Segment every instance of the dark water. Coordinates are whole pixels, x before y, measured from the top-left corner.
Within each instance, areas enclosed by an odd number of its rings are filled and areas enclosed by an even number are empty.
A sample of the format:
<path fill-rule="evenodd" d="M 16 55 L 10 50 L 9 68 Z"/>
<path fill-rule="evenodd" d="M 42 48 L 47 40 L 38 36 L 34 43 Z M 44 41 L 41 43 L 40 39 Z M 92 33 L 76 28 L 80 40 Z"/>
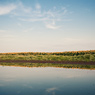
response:
<path fill-rule="evenodd" d="M 95 70 L 89 70 L 71 69 L 58 68 L 46 67 L 33 68 L 23 67 L 12 67 L 4 66 L 6 67 L 0 66 L 0 95 L 95 95 Z"/>

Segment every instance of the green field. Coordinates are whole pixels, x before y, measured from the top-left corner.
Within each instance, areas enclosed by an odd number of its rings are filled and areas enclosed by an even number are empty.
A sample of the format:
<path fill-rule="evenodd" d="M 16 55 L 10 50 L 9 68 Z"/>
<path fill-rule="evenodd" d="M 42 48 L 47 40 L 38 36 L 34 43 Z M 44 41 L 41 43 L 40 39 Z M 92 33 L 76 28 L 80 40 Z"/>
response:
<path fill-rule="evenodd" d="M 78 51 L 64 52 L 54 52 L 50 53 L 40 52 L 30 52 L 16 53 L 0 53 L 0 60 L 44 60 L 48 61 L 46 60 L 55 61 L 83 61 L 87 62 L 91 61 L 95 61 L 95 50 L 90 50 L 88 51 Z"/>

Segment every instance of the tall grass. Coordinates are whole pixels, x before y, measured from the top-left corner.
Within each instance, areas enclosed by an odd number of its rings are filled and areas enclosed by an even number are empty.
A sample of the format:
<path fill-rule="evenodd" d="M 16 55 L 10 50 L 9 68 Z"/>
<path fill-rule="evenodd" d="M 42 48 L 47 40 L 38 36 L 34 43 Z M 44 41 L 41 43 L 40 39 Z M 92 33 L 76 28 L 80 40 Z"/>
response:
<path fill-rule="evenodd" d="M 91 50 L 93 51 L 80 51 L 66 52 L 61 52 L 47 53 L 37 53 L 39 52 L 36 53 L 32 52 L 18 53 L 0 53 L 0 60 L 45 60 L 60 61 L 95 61 L 95 50 Z"/>

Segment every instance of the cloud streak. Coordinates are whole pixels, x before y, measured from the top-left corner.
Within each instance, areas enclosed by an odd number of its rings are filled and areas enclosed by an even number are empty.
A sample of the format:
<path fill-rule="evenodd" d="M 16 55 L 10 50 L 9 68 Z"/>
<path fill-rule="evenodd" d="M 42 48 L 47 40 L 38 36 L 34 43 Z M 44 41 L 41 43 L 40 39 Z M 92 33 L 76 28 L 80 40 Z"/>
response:
<path fill-rule="evenodd" d="M 43 22 L 45 27 L 51 29 L 56 30 L 54 29 L 58 29 L 62 26 L 57 26 L 56 23 L 59 22 L 66 21 L 67 20 L 69 20 L 67 19 L 65 20 L 65 18 L 64 20 L 64 15 L 66 15 L 67 11 L 67 9 L 62 7 L 63 8 L 58 9 L 55 7 L 46 11 L 45 9 L 44 12 L 41 8 L 41 5 L 40 4 L 36 4 L 36 10 L 32 10 L 31 12 L 32 13 L 28 15 L 31 17 L 26 18 L 22 18 L 22 17 L 18 19 L 22 21 L 33 22 L 39 22 L 39 21 Z"/>
<path fill-rule="evenodd" d="M 46 26 L 47 28 L 55 30 L 56 29 L 58 29 L 62 26 L 56 26 L 52 24 L 46 24 Z"/>
<path fill-rule="evenodd" d="M 15 9 L 16 9 L 16 5 L 12 4 L 5 6 L 0 6 L 0 15 L 3 15 L 8 14 Z"/>
<path fill-rule="evenodd" d="M 18 6 L 18 10 L 22 11 L 26 13 L 30 13 L 32 9 L 33 8 L 27 7 L 25 7 L 22 2 L 19 2 L 17 6 Z"/>
<path fill-rule="evenodd" d="M 36 9 L 39 10 L 41 9 L 41 6 L 38 2 L 35 6 Z"/>
<path fill-rule="evenodd" d="M 13 4 L 6 6 L 0 7 L 0 15 L 8 14 L 11 13 L 11 16 L 13 15 L 14 16 L 19 20 L 21 21 L 28 22 L 33 22 L 31 23 L 36 22 L 42 22 L 46 28 L 54 30 L 61 28 L 61 25 L 57 25 L 57 22 L 63 22 L 65 20 L 64 17 L 67 13 L 69 11 L 64 7 L 59 7 L 61 8 L 54 7 L 50 9 L 46 10 L 44 8 L 44 10 L 40 7 L 43 7 L 38 3 L 35 4 L 35 8 L 29 7 L 24 6 L 22 2 L 19 2 L 19 3 L 15 5 Z M 11 11 L 12 11 L 13 11 L 12 14 Z M 67 18 L 66 20 L 68 20 Z"/>

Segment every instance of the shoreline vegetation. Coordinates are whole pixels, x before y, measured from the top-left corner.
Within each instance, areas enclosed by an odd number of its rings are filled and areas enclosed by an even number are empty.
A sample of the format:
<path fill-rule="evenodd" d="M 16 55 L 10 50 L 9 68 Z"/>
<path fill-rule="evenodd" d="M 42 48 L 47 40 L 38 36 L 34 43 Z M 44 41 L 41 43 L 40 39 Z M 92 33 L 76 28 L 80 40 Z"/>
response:
<path fill-rule="evenodd" d="M 60 64 L 54 63 L 56 64 L 50 63 L 7 63 L 9 62 L 6 63 L 2 62 L 1 64 L 0 62 L 0 66 L 10 66 L 23 67 L 53 67 L 62 68 L 66 68 L 79 69 L 86 69 L 95 70 L 95 65 L 91 65 L 77 64 Z"/>
<path fill-rule="evenodd" d="M 95 69 L 95 50 L 89 50 L 87 51 L 78 51 L 62 52 L 53 52 L 49 53 L 43 52 L 29 52 L 13 53 L 0 53 L 0 65 L 7 66 L 20 66 L 35 67 L 56 67 L 71 68 L 75 68 L 90 69 Z"/>

